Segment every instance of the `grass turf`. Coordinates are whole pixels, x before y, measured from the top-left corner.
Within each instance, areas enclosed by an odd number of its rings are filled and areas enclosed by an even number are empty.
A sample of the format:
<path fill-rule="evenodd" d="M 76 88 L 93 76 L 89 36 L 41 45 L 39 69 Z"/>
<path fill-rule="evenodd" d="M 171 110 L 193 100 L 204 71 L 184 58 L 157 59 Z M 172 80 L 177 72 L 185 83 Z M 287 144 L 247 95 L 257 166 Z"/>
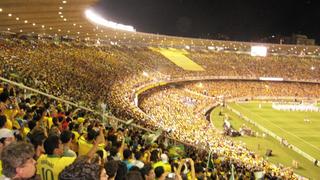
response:
<path fill-rule="evenodd" d="M 316 132 L 317 126 L 313 128 L 316 130 L 309 131 L 310 126 L 317 124 L 319 125 L 320 113 L 315 113 L 311 115 L 308 113 L 308 117 L 311 121 L 311 124 L 304 124 L 303 119 L 306 113 L 302 113 L 296 117 L 295 113 L 299 112 L 290 112 L 295 114 L 287 117 L 289 112 L 275 112 L 271 108 L 271 104 L 263 104 L 260 110 L 257 102 L 252 103 L 240 104 L 230 104 L 230 106 L 239 111 L 246 116 L 272 131 L 279 136 L 284 137 L 290 142 L 288 143 L 296 142 L 295 138 L 302 133 L 298 133 L 298 129 L 305 132 L 304 140 L 317 147 L 320 145 L 315 145 L 320 142 L 320 132 Z M 262 137 L 262 132 L 257 128 L 246 121 L 243 120 L 233 113 L 226 109 L 221 111 L 228 114 L 232 125 L 235 129 L 239 129 L 242 124 L 245 124 L 258 133 L 261 136 L 254 137 L 245 136 L 233 138 L 236 141 L 240 141 L 246 144 L 247 147 L 261 156 L 264 156 L 267 149 L 272 149 L 273 156 L 269 157 L 265 157 L 271 162 L 276 164 L 280 163 L 286 166 L 292 166 L 292 160 L 295 160 L 299 162 L 299 169 L 294 169 L 297 174 L 313 179 L 320 179 L 320 168 L 313 165 L 313 163 L 288 148 L 283 146 L 276 140 L 270 136 Z M 212 113 L 211 119 L 213 123 L 218 129 L 222 129 L 223 117 L 218 115 L 221 109 L 217 107 Z M 302 140 L 298 146 L 299 143 L 294 144 L 304 151 L 310 154 L 314 151 L 314 153 L 318 150 L 313 150 L 312 146 L 308 148 Z M 280 127 L 289 132 L 289 134 L 278 128 Z M 317 158 L 320 154 L 313 154 L 311 155 Z M 272 125 L 269 121 L 273 121 L 277 126 Z M 295 135 L 290 138 L 290 133 Z M 310 138 L 306 138 L 309 134 Z M 310 148 L 310 152 L 306 150 Z M 311 134 L 315 132 L 318 134 Z"/>

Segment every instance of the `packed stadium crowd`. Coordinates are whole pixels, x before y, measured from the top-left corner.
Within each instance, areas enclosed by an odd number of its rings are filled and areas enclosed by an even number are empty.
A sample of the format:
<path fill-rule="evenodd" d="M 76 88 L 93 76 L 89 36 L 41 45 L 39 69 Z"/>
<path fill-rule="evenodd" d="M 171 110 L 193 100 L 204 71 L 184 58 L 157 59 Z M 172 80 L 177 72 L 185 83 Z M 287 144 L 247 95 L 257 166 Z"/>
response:
<path fill-rule="evenodd" d="M 201 65 L 205 67 L 206 71 L 209 74 L 220 76 L 234 76 L 257 77 L 278 77 L 295 80 L 319 80 L 320 76 L 320 72 L 319 63 L 318 59 L 314 58 L 289 57 L 285 56 L 277 56 L 257 57 L 253 57 L 247 54 L 226 53 L 216 52 L 206 52 L 196 51 L 198 52 L 193 52 L 188 55 L 191 59 L 195 60 Z"/>
<path fill-rule="evenodd" d="M 141 98 L 140 105 L 141 109 L 149 115 L 152 119 L 156 119 L 156 125 L 162 128 L 171 133 L 178 139 L 182 140 L 186 142 L 195 142 L 197 145 L 201 140 L 203 144 L 208 141 L 198 132 L 205 130 L 210 131 L 214 129 L 211 125 L 205 118 L 203 110 L 207 107 L 202 105 L 211 106 L 217 102 L 213 99 L 210 99 L 196 95 L 190 93 L 186 91 L 178 89 L 165 87 L 160 89 L 155 89 L 154 92 L 149 92 L 146 96 Z"/>
<path fill-rule="evenodd" d="M 0 87 L 1 106 L 0 119 L 0 140 L 1 178 L 22 179 L 140 179 L 163 179 L 171 177 L 171 179 L 227 179 L 231 176 L 241 179 L 253 178 L 257 172 L 264 172 L 265 177 L 295 178 L 290 169 L 280 169 L 269 164 L 245 148 L 221 137 L 213 137 L 215 142 L 212 146 L 212 156 L 207 157 L 208 153 L 189 146 L 182 147 L 169 145 L 163 136 L 157 139 L 150 138 L 149 133 L 123 126 L 116 129 L 106 123 L 102 123 L 97 116 L 65 105 L 55 101 L 14 88 L 7 84 L 2 83 Z M 210 166 L 206 165 L 208 160 Z"/>
<path fill-rule="evenodd" d="M 223 80 L 219 81 L 203 81 L 196 83 L 184 83 L 183 87 L 192 91 L 209 96 L 214 97 L 232 98 L 247 97 L 251 98 L 256 97 L 262 96 L 269 97 L 303 97 L 309 99 L 318 99 L 320 96 L 319 90 L 320 86 L 319 84 L 307 83 L 282 82 L 276 82 L 242 81 L 238 81 Z"/>
<path fill-rule="evenodd" d="M 134 106 L 132 95 L 133 89 L 147 83 L 170 78 L 182 78 L 186 76 L 237 76 L 246 77 L 273 76 L 301 80 L 319 80 L 319 61 L 314 59 L 275 57 L 260 58 L 224 53 L 192 52 L 187 56 L 205 68 L 206 72 L 193 72 L 183 71 L 160 55 L 147 48 L 116 46 L 89 46 L 83 43 L 66 43 L 38 40 L 0 39 L 1 76 L 21 83 L 52 95 L 96 109 L 100 103 L 106 103 L 111 112 L 118 117 L 126 119 L 135 118 L 137 122 L 151 129 L 163 128 L 171 137 L 191 144 L 198 149 L 208 148 L 213 151 L 211 159 L 204 158 L 208 153 L 193 149 L 182 155 L 172 155 L 165 142 L 148 143 L 143 138 L 146 133 L 139 130 L 112 127 L 99 123 L 97 116 L 79 111 L 70 110 L 57 102 L 35 96 L 26 99 L 26 94 L 1 83 L 1 142 L 2 175 L 14 179 L 28 178 L 37 174 L 44 180 L 48 175 L 62 179 L 87 179 L 102 179 L 106 177 L 120 179 L 126 176 L 138 176 L 147 179 L 155 173 L 157 179 L 164 179 L 168 173 L 174 173 L 177 179 L 201 179 L 205 177 L 213 179 L 229 179 L 234 165 L 236 179 L 253 178 L 255 172 L 263 172 L 269 178 L 296 179 L 291 168 L 276 167 L 259 157 L 242 145 L 220 135 L 210 123 L 203 118 L 203 110 L 212 102 L 200 95 L 191 93 L 183 88 L 171 88 L 157 89 L 143 98 L 140 105 L 145 114 Z M 254 97 L 257 88 L 267 95 L 284 94 L 283 89 L 289 87 L 287 84 L 257 83 L 216 82 L 212 85 L 203 83 L 211 96 L 222 95 L 227 91 L 231 96 L 241 96 L 248 93 L 248 87 Z M 295 95 L 319 96 L 316 91 L 318 86 L 296 84 L 297 87 L 303 86 L 302 91 L 286 90 Z M 184 88 L 202 94 L 203 90 L 197 90 L 194 84 Z M 12 153 L 12 149 L 21 149 L 21 156 Z M 26 175 L 24 167 L 35 168 Z M 213 165 L 207 169 L 207 160 Z M 312 71 L 309 67 L 316 67 Z M 21 146 L 28 147 L 24 150 Z"/>

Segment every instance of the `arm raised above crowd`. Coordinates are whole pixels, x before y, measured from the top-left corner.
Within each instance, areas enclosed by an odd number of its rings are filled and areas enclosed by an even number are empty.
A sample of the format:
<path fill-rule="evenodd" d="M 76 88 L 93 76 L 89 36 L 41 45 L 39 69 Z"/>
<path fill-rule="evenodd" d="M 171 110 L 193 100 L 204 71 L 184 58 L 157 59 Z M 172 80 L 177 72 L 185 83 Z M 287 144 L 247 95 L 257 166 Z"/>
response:
<path fill-rule="evenodd" d="M 88 157 L 90 158 L 94 157 L 93 156 L 96 152 L 99 146 L 99 144 L 105 143 L 105 138 L 103 133 L 103 129 L 101 128 L 100 128 L 98 137 L 96 139 L 93 145 L 93 146 L 87 154 Z"/>

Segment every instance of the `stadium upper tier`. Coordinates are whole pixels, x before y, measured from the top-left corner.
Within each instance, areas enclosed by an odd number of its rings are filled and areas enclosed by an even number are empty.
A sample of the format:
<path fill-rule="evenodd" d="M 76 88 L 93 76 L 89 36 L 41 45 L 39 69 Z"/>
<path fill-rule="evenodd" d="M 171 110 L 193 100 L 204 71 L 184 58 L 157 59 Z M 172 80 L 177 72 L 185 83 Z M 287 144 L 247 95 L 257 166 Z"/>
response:
<path fill-rule="evenodd" d="M 25 1 L 17 0 L 1 0 L 0 5 L 0 32 L 7 35 L 12 34 L 19 36 L 24 35 L 38 37 L 61 38 L 61 37 L 86 41 L 97 42 L 107 44 L 122 44 L 134 46 L 156 46 L 194 49 L 217 50 L 221 50 L 243 52 L 250 52 L 251 45 L 255 45 L 258 43 L 250 43 L 226 41 L 220 41 L 200 39 L 169 36 L 145 33 L 137 32 L 130 32 L 108 28 L 90 22 L 86 17 L 85 10 L 95 5 L 97 0 L 32 0 Z M 268 49 L 268 54 L 286 54 L 297 55 L 320 56 L 320 50 L 318 46 L 310 46 L 286 45 L 264 44 Z"/>
<path fill-rule="evenodd" d="M 191 51 L 171 49 L 158 49 L 142 47 L 110 46 L 89 46 L 84 43 L 61 43 L 45 40 L 30 40 L 6 39 L 0 41 L 1 76 L 9 78 L 53 95 L 75 102 L 85 102 L 88 106 L 93 107 L 99 102 L 108 102 L 115 111 L 125 111 L 132 112 L 133 93 L 140 87 L 149 83 L 156 83 L 160 81 L 177 80 L 177 81 L 188 80 L 191 78 L 206 79 L 213 77 L 224 79 L 226 78 L 249 79 L 259 79 L 259 77 L 273 77 L 282 78 L 286 80 L 305 81 L 314 81 L 318 82 L 320 79 L 320 61 L 316 58 L 305 58 L 293 56 L 280 56 L 254 57 L 244 54 L 229 53 L 223 52 L 195 51 Z M 189 66 L 195 65 L 203 68 L 200 70 L 185 70 L 184 65 Z M 184 57 L 188 63 L 177 63 L 177 57 Z M 189 61 L 193 61 L 190 65 Z"/>

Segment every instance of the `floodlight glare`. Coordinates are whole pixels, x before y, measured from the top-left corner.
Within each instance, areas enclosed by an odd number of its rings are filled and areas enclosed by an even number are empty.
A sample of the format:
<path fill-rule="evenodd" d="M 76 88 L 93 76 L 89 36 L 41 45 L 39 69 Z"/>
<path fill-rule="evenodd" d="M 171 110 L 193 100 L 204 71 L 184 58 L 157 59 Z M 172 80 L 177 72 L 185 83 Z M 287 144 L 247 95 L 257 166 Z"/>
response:
<path fill-rule="evenodd" d="M 251 56 L 260 56 L 265 57 L 267 54 L 267 47 L 261 46 L 252 46 L 251 49 Z"/>
<path fill-rule="evenodd" d="M 134 32 L 136 32 L 136 31 L 133 26 L 126 25 L 120 24 L 110 21 L 107 20 L 102 17 L 94 12 L 92 9 L 87 9 L 85 12 L 86 17 L 91 21 L 99 25 L 100 25 L 111 28 L 122 30 Z"/>

